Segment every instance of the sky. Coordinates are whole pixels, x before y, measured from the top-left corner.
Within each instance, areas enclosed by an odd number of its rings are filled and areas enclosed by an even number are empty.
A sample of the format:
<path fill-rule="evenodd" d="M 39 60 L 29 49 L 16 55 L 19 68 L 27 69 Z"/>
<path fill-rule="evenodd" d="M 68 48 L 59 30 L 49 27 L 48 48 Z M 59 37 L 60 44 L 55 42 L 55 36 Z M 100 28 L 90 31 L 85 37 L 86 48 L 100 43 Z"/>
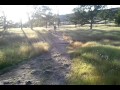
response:
<path fill-rule="evenodd" d="M 0 5 L 0 12 L 1 14 L 2 10 L 4 10 L 6 17 L 7 15 L 7 20 L 11 20 L 15 22 L 19 22 L 21 18 L 24 24 L 27 20 L 28 22 L 27 12 L 31 12 L 32 10 L 32 5 Z M 45 5 L 48 6 L 53 10 L 51 11 L 55 14 L 59 13 L 60 15 L 72 13 L 73 8 L 77 7 L 77 5 Z M 120 7 L 120 5 L 108 5 L 108 8 L 111 8 Z"/>

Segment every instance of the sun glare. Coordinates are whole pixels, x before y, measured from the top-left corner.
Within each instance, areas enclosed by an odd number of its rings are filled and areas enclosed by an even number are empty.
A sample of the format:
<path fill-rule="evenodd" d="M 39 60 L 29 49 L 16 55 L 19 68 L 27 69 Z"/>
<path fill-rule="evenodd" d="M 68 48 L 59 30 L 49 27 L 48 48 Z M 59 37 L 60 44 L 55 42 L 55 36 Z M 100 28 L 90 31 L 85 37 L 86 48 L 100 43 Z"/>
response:
<path fill-rule="evenodd" d="M 28 8 L 31 8 L 25 5 L 1 5 L 0 8 L 1 6 L 0 10 L 3 11 L 4 11 L 5 15 L 7 16 L 7 20 L 11 20 L 15 22 L 19 22 L 22 18 L 22 22 L 25 23 L 27 20 L 28 22 L 27 12 L 30 12 L 31 9 Z"/>
<path fill-rule="evenodd" d="M 23 23 L 24 23 L 28 21 L 27 13 L 32 11 L 33 10 L 32 5 L 0 5 L 0 12 L 4 11 L 5 15 L 7 16 L 7 20 L 11 20 L 15 22 L 20 22 L 21 18 Z M 45 5 L 48 6 L 52 9 L 52 13 L 56 14 L 59 13 L 59 15 L 68 14 L 72 13 L 73 8 L 74 8 L 78 5 Z M 108 5 L 108 8 L 120 7 L 120 5 Z M 2 14 L 1 12 L 0 15 Z"/>

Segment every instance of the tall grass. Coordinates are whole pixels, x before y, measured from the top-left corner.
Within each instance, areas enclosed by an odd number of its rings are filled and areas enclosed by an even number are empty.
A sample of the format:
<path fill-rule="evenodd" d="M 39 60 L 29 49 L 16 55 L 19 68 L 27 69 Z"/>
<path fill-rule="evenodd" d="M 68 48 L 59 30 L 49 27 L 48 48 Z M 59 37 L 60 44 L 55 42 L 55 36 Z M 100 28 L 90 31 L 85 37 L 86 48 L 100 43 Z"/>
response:
<path fill-rule="evenodd" d="M 69 28 L 67 27 L 64 31 L 66 34 L 72 38 L 74 42 L 71 43 L 68 49 L 69 52 L 72 60 L 72 66 L 67 79 L 68 79 L 68 84 L 87 85 L 120 85 L 120 77 L 119 79 L 120 73 L 120 41 L 119 43 L 120 37 L 120 27 L 105 25 L 93 25 L 93 30 L 89 30 L 89 28 L 90 27 L 86 26 L 75 28 Z"/>
<path fill-rule="evenodd" d="M 26 34 L 26 38 L 23 32 L 21 30 L 17 29 L 12 29 L 4 33 L 4 37 L 2 38 L 0 38 L 0 70 L 1 70 L 5 68 L 16 64 L 23 61 L 28 60 L 31 58 L 38 56 L 48 51 L 50 47 L 48 43 L 46 42 L 42 42 L 35 32 L 28 29 L 26 29 L 25 34 Z M 32 43 L 28 43 L 28 41 L 30 42 Z"/>
<path fill-rule="evenodd" d="M 72 67 L 70 73 L 68 77 L 68 80 L 69 84 L 87 85 L 120 85 L 120 77 L 119 79 L 120 73 L 120 47 L 118 47 L 107 45 L 102 45 L 98 43 L 88 42 L 90 43 L 83 44 L 79 49 L 75 50 L 74 51 L 69 54 L 71 54 L 71 58 L 73 59 L 72 63 Z"/>
<path fill-rule="evenodd" d="M 31 58 L 42 54 L 43 53 L 48 51 L 49 49 L 49 45 L 46 43 L 45 43 L 39 42 L 41 43 L 37 43 L 33 44 L 34 49 L 29 45 L 25 44 L 21 45 L 22 46 L 17 45 L 14 47 L 9 47 L 0 49 L 0 69 L 2 69 L 9 66 L 13 65 L 22 61 L 27 60 Z"/>

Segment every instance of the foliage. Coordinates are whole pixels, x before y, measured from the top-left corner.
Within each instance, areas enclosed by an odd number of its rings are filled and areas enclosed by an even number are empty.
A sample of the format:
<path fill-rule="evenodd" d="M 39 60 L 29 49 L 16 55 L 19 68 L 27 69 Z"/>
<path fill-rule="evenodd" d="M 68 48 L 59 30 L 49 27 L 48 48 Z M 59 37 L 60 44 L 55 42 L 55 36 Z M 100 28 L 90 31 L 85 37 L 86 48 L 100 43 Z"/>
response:
<path fill-rule="evenodd" d="M 115 22 L 119 27 L 120 23 L 120 11 L 116 14 L 115 18 Z"/>
<path fill-rule="evenodd" d="M 53 19 L 53 15 L 50 8 L 46 6 L 40 6 L 38 5 L 33 8 L 35 9 L 33 15 L 31 16 L 35 18 L 34 19 L 33 22 L 34 20 L 34 25 L 37 26 L 41 26 L 45 25 L 47 29 L 47 25 L 51 24 L 51 22 L 52 22 L 54 18 Z"/>
<path fill-rule="evenodd" d="M 110 11 L 106 9 L 101 11 L 98 13 L 98 16 L 103 20 L 105 20 L 105 25 L 107 23 L 106 20 L 108 20 L 110 17 Z"/>
<path fill-rule="evenodd" d="M 90 21 L 90 29 L 92 29 L 92 25 L 94 21 L 94 19 L 97 15 L 98 14 L 98 10 L 100 10 L 106 7 L 104 6 L 106 5 L 81 5 L 76 8 L 74 8 L 74 13 L 75 15 L 73 19 L 72 17 L 72 21 L 74 19 L 75 22 L 77 22 L 81 23 L 81 25 L 85 23 L 86 22 Z"/>

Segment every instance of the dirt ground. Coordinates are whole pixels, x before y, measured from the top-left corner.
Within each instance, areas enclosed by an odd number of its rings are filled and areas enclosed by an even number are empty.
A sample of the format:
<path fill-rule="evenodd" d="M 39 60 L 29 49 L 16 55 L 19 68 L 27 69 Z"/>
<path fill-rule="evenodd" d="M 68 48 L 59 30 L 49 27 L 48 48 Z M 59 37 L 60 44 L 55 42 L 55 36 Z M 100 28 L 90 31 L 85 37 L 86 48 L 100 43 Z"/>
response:
<path fill-rule="evenodd" d="M 15 68 L 1 75 L 0 76 L 0 85 L 66 85 L 67 83 L 67 79 L 66 79 L 70 69 L 71 64 L 70 57 L 66 52 L 67 51 L 66 47 L 70 44 L 63 40 L 62 33 L 55 32 L 51 31 L 49 31 L 50 38 L 49 39 L 45 39 L 47 40 L 51 43 L 51 47 L 50 51 L 34 59 L 32 59 L 23 64 L 17 66 L 17 68 Z"/>

